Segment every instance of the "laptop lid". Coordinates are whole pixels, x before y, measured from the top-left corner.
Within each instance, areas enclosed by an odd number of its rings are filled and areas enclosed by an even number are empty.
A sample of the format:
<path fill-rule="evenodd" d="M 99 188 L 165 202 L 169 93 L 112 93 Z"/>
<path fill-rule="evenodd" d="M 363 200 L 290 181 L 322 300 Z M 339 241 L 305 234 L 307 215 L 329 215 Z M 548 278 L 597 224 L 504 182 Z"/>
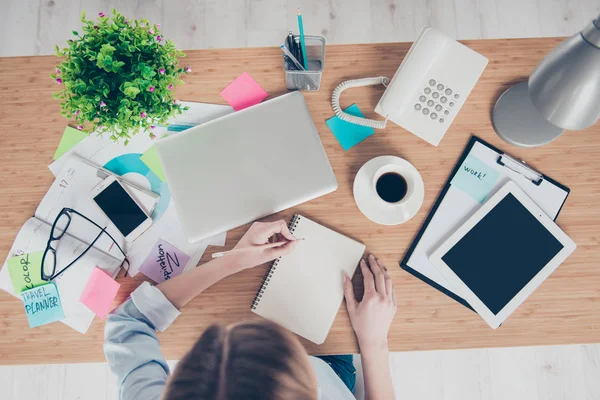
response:
<path fill-rule="evenodd" d="M 292 92 L 157 141 L 156 146 L 171 194 L 188 240 L 195 242 L 234 228 L 334 191 L 337 187 L 336 179 L 301 92 Z"/>

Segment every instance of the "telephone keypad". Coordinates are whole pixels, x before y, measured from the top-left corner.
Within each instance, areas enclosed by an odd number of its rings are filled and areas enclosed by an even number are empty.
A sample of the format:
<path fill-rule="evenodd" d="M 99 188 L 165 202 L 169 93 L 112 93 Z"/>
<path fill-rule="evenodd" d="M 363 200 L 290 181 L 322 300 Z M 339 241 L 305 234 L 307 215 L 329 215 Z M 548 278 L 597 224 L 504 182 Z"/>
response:
<path fill-rule="evenodd" d="M 434 79 L 430 79 L 428 82 L 428 86 L 424 87 L 418 99 L 414 106 L 415 111 L 421 111 L 423 115 L 429 116 L 431 120 L 437 120 L 441 123 L 444 123 L 446 119 L 444 116 L 448 116 L 450 113 L 450 109 L 455 106 L 455 102 L 461 97 L 458 93 L 454 93 L 453 89 Z"/>

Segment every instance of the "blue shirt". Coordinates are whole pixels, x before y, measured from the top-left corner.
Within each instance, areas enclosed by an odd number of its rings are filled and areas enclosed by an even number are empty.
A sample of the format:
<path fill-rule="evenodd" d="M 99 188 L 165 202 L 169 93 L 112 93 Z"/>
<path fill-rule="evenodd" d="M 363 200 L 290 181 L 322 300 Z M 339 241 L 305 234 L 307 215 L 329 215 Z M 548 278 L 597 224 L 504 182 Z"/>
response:
<path fill-rule="evenodd" d="M 166 330 L 180 313 L 158 289 L 145 282 L 132 293 L 130 298 L 109 315 L 106 324 L 104 350 L 110 368 L 117 378 L 120 385 L 119 398 L 123 400 L 143 399 L 148 400 L 159 400 L 164 390 L 170 370 L 161 351 L 156 332 Z M 310 357 L 310 361 L 318 381 L 320 399 L 327 400 L 331 399 L 342 400 L 354 399 L 353 395 L 328 365 L 318 358 Z"/>

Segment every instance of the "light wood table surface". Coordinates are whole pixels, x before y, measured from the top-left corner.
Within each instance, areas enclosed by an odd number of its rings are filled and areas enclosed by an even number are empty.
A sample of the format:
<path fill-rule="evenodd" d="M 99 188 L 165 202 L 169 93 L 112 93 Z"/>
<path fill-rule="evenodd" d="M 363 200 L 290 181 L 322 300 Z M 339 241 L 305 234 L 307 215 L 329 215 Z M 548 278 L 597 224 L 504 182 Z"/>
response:
<path fill-rule="evenodd" d="M 511 85 L 526 78 L 535 66 L 561 38 L 469 41 L 463 42 L 490 59 L 489 65 L 440 145 L 434 147 L 392 123 L 349 151 L 344 152 L 324 122 L 334 114 L 329 103 L 334 86 L 346 79 L 381 75 L 391 77 L 410 47 L 410 43 L 328 46 L 323 81 L 319 92 L 304 94 L 339 183 L 337 191 L 267 219 L 288 218 L 294 213 L 301 213 L 362 242 L 389 267 L 395 287 L 398 310 L 389 335 L 390 349 L 395 351 L 538 345 L 600 342 L 600 124 L 581 132 L 567 132 L 554 142 L 541 148 L 523 149 L 510 146 L 496 136 L 490 122 L 491 109 L 498 96 Z M 557 221 L 579 247 L 568 259 L 498 330 L 493 330 L 476 314 L 402 270 L 398 264 L 424 220 L 457 159 L 472 134 L 530 163 L 534 167 L 571 188 L 571 193 Z M 53 180 L 48 167 L 67 121 L 60 115 L 58 102 L 51 98 L 56 86 L 48 76 L 57 60 L 53 57 L 0 58 L 0 104 L 1 136 L 0 256 L 5 257 L 21 225 L 31 216 Z M 0 364 L 95 362 L 104 360 L 102 349 L 104 322 L 96 318 L 86 336 L 58 323 L 29 330 L 21 301 L 3 292 L 0 296 Z M 360 166 L 373 157 L 388 154 L 403 157 L 416 166 L 425 182 L 425 201 L 418 214 L 404 225 L 388 227 L 375 224 L 362 215 L 355 204 L 352 194 L 353 179 Z M 224 104 L 219 92 L 242 72 L 247 71 L 268 91 L 270 98 L 286 93 L 280 49 L 275 48 L 189 51 L 184 62 L 194 69 L 177 92 L 180 99 Z M 257 317 L 248 310 L 268 267 L 261 266 L 227 278 L 203 293 L 183 309 L 183 313 L 168 331 L 159 335 L 165 356 L 169 359 L 180 359 L 208 325 L 215 322 L 229 323 Z M 343 305 L 326 342 L 320 346 L 303 341 L 311 354 L 358 352 L 357 345 Z M 348 90 L 342 99 L 344 108 L 355 101 L 369 118 L 383 90 L 380 86 Z M 122 302 L 143 279 L 141 274 L 133 278 L 122 278 L 117 301 Z M 231 248 L 248 227 L 244 226 L 228 233 L 227 248 Z M 360 290 L 360 276 L 355 276 L 355 286 Z"/>

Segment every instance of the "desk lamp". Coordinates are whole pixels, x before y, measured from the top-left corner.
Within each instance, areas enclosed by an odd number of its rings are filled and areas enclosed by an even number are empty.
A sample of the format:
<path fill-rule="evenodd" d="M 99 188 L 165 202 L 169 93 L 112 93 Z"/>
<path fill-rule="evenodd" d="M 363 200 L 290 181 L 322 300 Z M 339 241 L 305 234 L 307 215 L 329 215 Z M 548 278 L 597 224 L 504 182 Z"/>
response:
<path fill-rule="evenodd" d="M 516 84 L 504 92 L 497 101 L 492 112 L 492 123 L 497 134 L 506 141 L 519 147 L 536 147 L 549 143 L 562 134 L 565 129 L 574 130 L 584 129 L 594 124 L 600 116 L 600 16 L 579 33 L 562 42 L 539 63 L 527 81 Z"/>

